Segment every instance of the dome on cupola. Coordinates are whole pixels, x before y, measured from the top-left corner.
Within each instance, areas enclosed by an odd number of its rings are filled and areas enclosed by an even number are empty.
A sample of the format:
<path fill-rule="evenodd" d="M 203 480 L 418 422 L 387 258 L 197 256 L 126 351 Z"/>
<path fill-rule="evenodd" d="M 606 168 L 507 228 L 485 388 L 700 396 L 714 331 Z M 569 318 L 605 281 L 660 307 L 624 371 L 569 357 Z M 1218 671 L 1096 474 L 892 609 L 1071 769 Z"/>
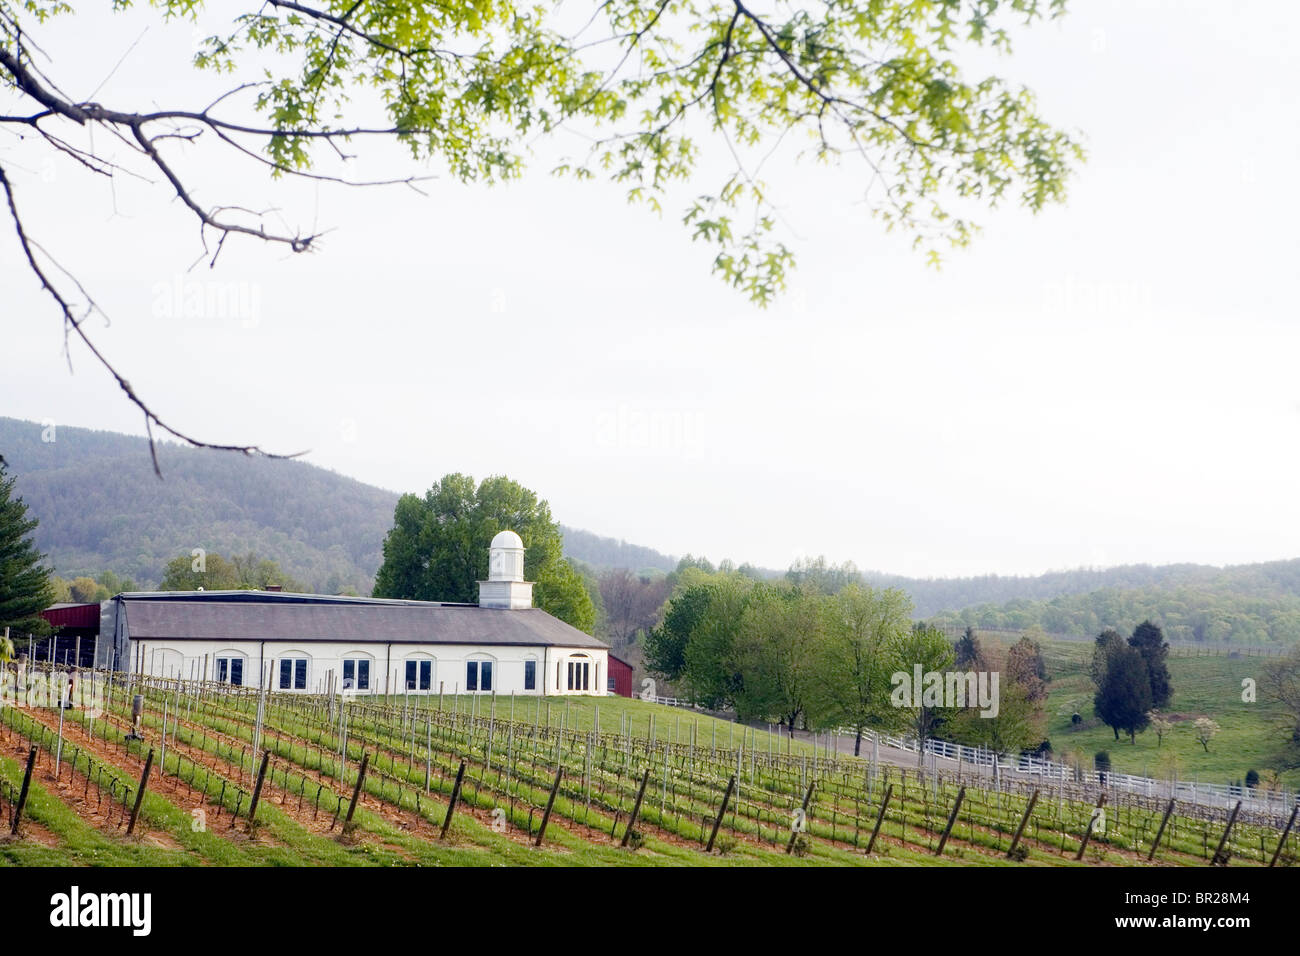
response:
<path fill-rule="evenodd" d="M 491 540 L 490 549 L 500 549 L 523 550 L 524 546 L 522 540 L 518 534 L 510 530 L 502 530 Z"/>

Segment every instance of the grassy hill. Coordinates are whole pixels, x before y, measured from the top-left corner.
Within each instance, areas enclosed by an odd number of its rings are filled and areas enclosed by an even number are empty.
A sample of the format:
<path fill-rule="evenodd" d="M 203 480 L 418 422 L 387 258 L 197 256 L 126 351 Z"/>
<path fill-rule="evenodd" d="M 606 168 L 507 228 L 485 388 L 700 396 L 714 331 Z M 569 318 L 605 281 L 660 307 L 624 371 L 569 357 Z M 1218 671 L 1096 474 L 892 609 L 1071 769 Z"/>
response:
<path fill-rule="evenodd" d="M 1300 787 L 1300 770 L 1285 749 L 1291 728 L 1280 708 L 1262 699 L 1254 703 L 1242 702 L 1242 680 L 1249 677 L 1261 684 L 1267 657 L 1218 655 L 1190 656 L 1176 649 L 1168 661 L 1175 695 L 1167 711 L 1175 721 L 1174 729 L 1160 742 L 1151 730 L 1138 735 L 1132 744 L 1124 736 L 1116 742 L 1113 731 L 1093 716 L 1093 688 L 1086 669 L 1092 648 L 1090 643 L 1053 642 L 1044 647 L 1051 680 L 1047 705 L 1049 737 L 1058 757 L 1091 768 L 1097 751 L 1107 751 L 1116 771 L 1160 778 L 1176 773 L 1178 779 L 1220 784 L 1240 782 L 1251 768 L 1263 775 L 1267 769 L 1281 770 L 1283 783 L 1290 788 Z M 1194 719 L 1206 715 L 1220 724 L 1221 731 L 1210 743 L 1208 752 L 1195 740 Z M 1071 715 L 1077 711 L 1085 720 L 1076 728 L 1071 722 Z"/>

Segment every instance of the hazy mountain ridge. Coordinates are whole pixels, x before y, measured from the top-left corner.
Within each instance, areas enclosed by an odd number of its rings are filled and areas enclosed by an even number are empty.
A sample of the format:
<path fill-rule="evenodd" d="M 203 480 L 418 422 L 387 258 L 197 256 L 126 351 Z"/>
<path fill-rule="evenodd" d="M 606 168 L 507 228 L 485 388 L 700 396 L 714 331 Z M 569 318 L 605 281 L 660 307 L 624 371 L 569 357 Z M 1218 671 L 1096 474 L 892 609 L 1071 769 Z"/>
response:
<path fill-rule="evenodd" d="M 161 443 L 158 452 L 165 479 L 154 477 L 145 438 L 59 425 L 52 442 L 44 441 L 42 424 L 0 417 L 0 452 L 17 478 L 17 488 L 39 521 L 36 542 L 62 577 L 111 570 L 145 584 L 159 581 L 166 561 L 199 547 L 229 555 L 251 551 L 278 561 L 286 572 L 311 588 L 332 593 L 347 587 L 369 594 L 398 495 L 305 462 L 264 459 Z M 1088 611 L 1069 597 L 1102 592 L 1143 592 L 1142 600 L 1126 600 L 1126 609 L 1167 600 L 1188 605 L 1188 593 L 1232 595 L 1238 612 L 1247 612 L 1251 601 L 1285 605 L 1268 609 L 1270 619 L 1300 603 L 1300 559 L 1221 568 L 1191 564 L 1056 571 L 1037 576 L 916 579 L 874 571 L 862 572 L 867 584 L 899 587 L 911 594 L 921 619 L 978 606 L 980 621 L 1088 619 L 1105 601 L 1092 600 Z M 678 559 L 643 546 L 561 525 L 567 555 L 600 570 L 624 566 L 635 571 L 670 571 Z M 1213 609 L 1196 600 L 1197 613 L 1210 613 L 1207 624 L 1213 631 Z M 775 577 L 785 572 L 760 570 Z"/>
<path fill-rule="evenodd" d="M 311 587 L 330 592 L 349 587 L 368 594 L 398 495 L 302 462 L 254 458 L 160 442 L 157 452 L 164 479 L 154 476 L 146 439 L 59 425 L 52 442 L 42 441 L 42 425 L 0 417 L 0 449 L 17 481 L 17 489 L 40 522 L 35 539 L 62 577 L 108 569 L 146 583 L 157 583 L 168 560 L 198 547 L 228 555 L 250 551 L 278 561 L 289 574 Z"/>

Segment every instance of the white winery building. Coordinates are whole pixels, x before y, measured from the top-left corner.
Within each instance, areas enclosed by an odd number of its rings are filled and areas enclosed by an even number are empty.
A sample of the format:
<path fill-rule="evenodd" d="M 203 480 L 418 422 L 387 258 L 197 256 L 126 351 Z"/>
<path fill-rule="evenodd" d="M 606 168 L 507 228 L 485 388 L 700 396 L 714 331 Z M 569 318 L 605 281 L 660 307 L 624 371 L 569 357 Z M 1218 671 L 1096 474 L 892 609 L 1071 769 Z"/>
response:
<path fill-rule="evenodd" d="M 606 694 L 610 688 L 608 646 L 532 605 L 532 584 L 524 580 L 522 540 L 512 531 L 502 531 L 491 542 L 488 580 L 480 583 L 477 605 L 258 591 L 127 592 L 102 603 L 96 665 L 155 676 L 206 680 L 279 691 L 324 692 L 347 690 L 362 694 L 512 693 L 521 695 Z"/>

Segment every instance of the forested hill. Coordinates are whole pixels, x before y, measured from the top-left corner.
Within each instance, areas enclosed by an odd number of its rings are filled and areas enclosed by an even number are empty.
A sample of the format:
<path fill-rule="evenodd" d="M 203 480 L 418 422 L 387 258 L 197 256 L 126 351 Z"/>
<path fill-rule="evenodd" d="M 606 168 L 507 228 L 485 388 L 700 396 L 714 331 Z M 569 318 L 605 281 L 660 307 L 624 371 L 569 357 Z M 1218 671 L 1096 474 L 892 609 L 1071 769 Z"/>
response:
<path fill-rule="evenodd" d="M 0 417 L 0 449 L 32 514 L 40 520 L 35 539 L 59 575 L 66 578 L 109 570 L 149 587 L 159 582 L 166 561 L 200 547 L 229 556 L 251 552 L 278 562 L 285 572 L 311 589 L 329 593 L 350 589 L 369 595 L 398 495 L 302 462 L 253 458 L 159 442 L 163 481 L 154 476 L 145 438 L 59 425 L 51 442 L 43 441 L 43 427 L 39 423 Z M 677 560 L 650 549 L 562 525 L 566 554 L 597 567 L 672 570 Z"/>
<path fill-rule="evenodd" d="M 148 586 L 159 582 L 166 561 L 199 547 L 228 556 L 250 552 L 278 561 L 284 572 L 313 589 L 333 593 L 349 588 L 368 595 L 382 555 L 382 545 L 398 495 L 302 462 L 256 458 L 159 442 L 157 450 L 164 480 L 154 476 L 145 438 L 59 425 L 51 442 L 42 441 L 42 425 L 0 417 L 0 450 L 32 515 L 39 519 L 35 540 L 61 577 L 110 570 Z"/>
<path fill-rule="evenodd" d="M 561 525 L 566 555 L 589 564 L 598 569 L 613 569 L 624 568 L 635 571 L 671 571 L 677 566 L 677 559 L 647 547 L 637 545 L 615 538 L 600 536 L 590 532 Z"/>
<path fill-rule="evenodd" d="M 1285 596 L 1300 598 L 1300 559 L 1226 567 L 1190 564 L 1121 566 L 1104 569 L 1080 569 L 1050 572 L 1036 576 L 984 576 L 944 579 L 913 579 L 876 572 L 864 572 L 863 576 L 872 586 L 901 588 L 912 596 L 918 617 L 926 618 L 944 611 L 984 605 L 1002 605 L 1014 602 L 1037 602 L 1107 590 L 1129 592 L 1184 590 L 1269 599 Z M 991 616 L 994 609 L 984 609 Z"/>
<path fill-rule="evenodd" d="M 1176 579 L 1143 589 L 1108 588 L 1036 601 L 1019 600 L 946 611 L 931 618 L 934 623 L 956 627 L 1024 629 L 1037 626 L 1048 632 L 1093 637 L 1106 627 L 1129 633 L 1139 621 L 1149 619 L 1161 625 L 1170 640 L 1223 642 L 1239 644 L 1300 643 L 1300 560 L 1222 569 L 1216 576 L 1196 576 L 1196 583 L 1181 583 Z"/>
<path fill-rule="evenodd" d="M 43 441 L 41 424 L 0 417 L 0 449 L 32 514 L 40 520 L 36 542 L 63 578 L 110 570 L 146 586 L 158 583 L 166 561 L 199 547 L 229 556 L 251 552 L 276 561 L 287 574 L 312 589 L 332 593 L 348 589 L 369 594 L 398 495 L 303 462 L 258 459 L 161 443 L 158 450 L 165 480 L 153 476 L 145 438 L 59 425 L 53 442 Z M 1178 629 L 1176 636 L 1259 640 L 1300 638 L 1300 559 L 1225 568 L 1197 565 L 1135 566 L 1055 572 L 1033 577 L 988 576 L 956 579 L 914 579 L 874 572 L 862 574 L 871 585 L 900 587 L 912 596 L 919 619 L 949 613 L 948 621 L 1085 633 L 1151 615 Z M 675 558 L 638 545 L 563 526 L 566 554 L 599 570 L 668 571 L 676 566 Z M 755 569 L 763 577 L 785 573 Z"/>

